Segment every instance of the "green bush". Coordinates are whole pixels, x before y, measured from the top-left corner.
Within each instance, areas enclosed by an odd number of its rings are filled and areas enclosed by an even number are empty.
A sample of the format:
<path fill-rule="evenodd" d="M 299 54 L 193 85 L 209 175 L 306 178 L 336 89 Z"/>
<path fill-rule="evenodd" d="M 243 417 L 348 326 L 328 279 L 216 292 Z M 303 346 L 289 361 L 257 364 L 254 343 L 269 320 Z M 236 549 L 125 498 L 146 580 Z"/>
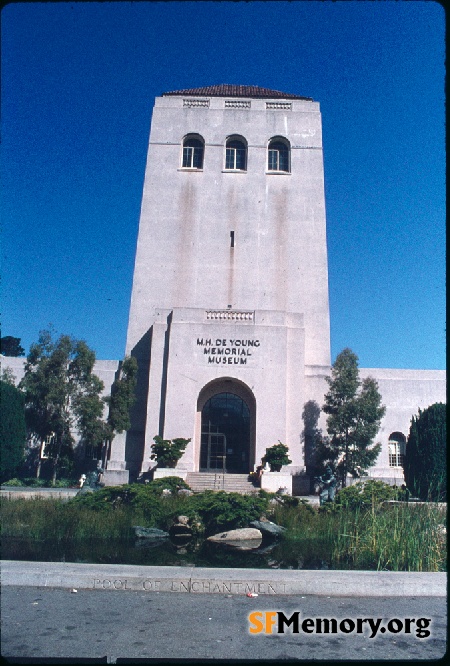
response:
<path fill-rule="evenodd" d="M 0 481 L 8 480 L 15 474 L 23 462 L 24 458 L 26 439 L 26 433 L 24 403 L 24 395 L 13 385 L 4 381 L 0 381 L 0 396 L 2 411 L 2 417 L 0 421 Z"/>
<path fill-rule="evenodd" d="M 398 495 L 398 489 L 378 480 L 371 479 L 364 482 L 358 482 L 352 485 L 342 489 L 337 493 L 334 506 L 337 509 L 344 507 L 352 509 L 366 509 L 374 507 L 379 507 L 383 502 L 396 499 Z"/>
<path fill-rule="evenodd" d="M 30 487 L 40 488 L 49 487 L 64 488 L 71 487 L 77 485 L 77 480 L 68 478 L 62 478 L 56 481 L 54 486 L 50 480 L 32 477 L 28 477 L 20 479 L 15 477 L 1 484 L 7 486 Z"/>
<path fill-rule="evenodd" d="M 149 484 L 145 484 L 147 488 L 154 492 L 162 493 L 162 490 L 167 489 L 174 493 L 181 489 L 191 490 L 188 484 L 184 480 L 179 477 L 175 476 L 170 476 L 151 481 Z"/>
<path fill-rule="evenodd" d="M 307 501 L 296 498 L 289 498 L 281 497 L 282 501 L 273 506 L 269 512 L 270 519 L 277 524 L 287 528 L 289 530 L 285 535 L 286 538 L 291 538 L 296 540 L 301 536 L 305 536 L 309 529 L 318 522 L 316 510 Z M 297 502 L 289 501 L 290 500 L 298 500 Z"/>
<path fill-rule="evenodd" d="M 21 487 L 24 485 L 23 481 L 17 478 L 13 478 L 9 480 L 2 483 L 3 486 L 12 486 Z"/>
<path fill-rule="evenodd" d="M 51 485 L 51 481 L 47 479 L 32 477 L 27 477 L 23 479 L 23 483 L 22 485 L 29 487 L 34 487 L 38 488 L 43 487 L 48 487 Z"/>
<path fill-rule="evenodd" d="M 71 502 L 88 509 L 95 511 L 107 512 L 112 510 L 128 508 L 135 514 L 135 524 L 144 524 L 148 527 L 157 527 L 161 529 L 168 529 L 172 523 L 175 516 L 181 513 L 193 518 L 196 513 L 195 508 L 189 504 L 190 497 L 173 495 L 168 497 L 162 497 L 163 484 L 152 482 L 148 484 L 129 484 L 121 486 L 106 487 L 91 493 L 87 493 L 74 497 Z"/>
<path fill-rule="evenodd" d="M 159 436 L 154 436 L 154 442 L 151 446 L 152 453 L 150 457 L 152 460 L 156 460 L 159 467 L 174 467 L 183 454 L 187 445 L 192 440 L 181 438 L 175 438 L 172 440 L 165 440 Z"/>
<path fill-rule="evenodd" d="M 73 486 L 78 484 L 77 480 L 71 479 L 66 478 L 56 479 L 54 486 L 52 485 L 51 487 L 61 488 L 65 488 Z"/>
<path fill-rule="evenodd" d="M 447 480 L 446 467 L 446 405 L 442 403 L 435 403 L 423 411 L 419 409 L 418 416 L 413 417 L 407 442 L 404 466 L 405 479 L 408 489 L 423 500 L 446 501 L 446 484 Z"/>
<path fill-rule="evenodd" d="M 250 521 L 259 519 L 260 516 L 267 511 L 269 505 L 267 497 L 256 495 L 243 495 L 236 493 L 227 493 L 223 491 L 216 492 L 212 491 L 206 491 L 187 499 L 193 499 L 192 504 L 200 516 L 205 526 L 206 532 L 209 534 L 247 526 Z"/>
<path fill-rule="evenodd" d="M 272 471 L 279 471 L 283 465 L 288 465 L 292 462 L 288 455 L 288 447 L 280 442 L 266 449 L 266 452 L 262 460 L 263 465 L 267 462 L 270 466 Z"/>

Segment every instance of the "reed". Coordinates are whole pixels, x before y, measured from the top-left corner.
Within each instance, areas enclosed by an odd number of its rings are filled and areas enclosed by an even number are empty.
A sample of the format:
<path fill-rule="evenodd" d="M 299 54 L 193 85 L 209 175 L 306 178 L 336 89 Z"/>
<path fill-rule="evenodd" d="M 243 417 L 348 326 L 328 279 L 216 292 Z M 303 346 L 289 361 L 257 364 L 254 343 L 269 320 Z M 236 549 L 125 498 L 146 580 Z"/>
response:
<path fill-rule="evenodd" d="M 421 505 L 411 504 L 384 504 L 380 506 L 375 503 L 369 509 L 355 508 L 343 508 L 337 511 L 309 513 L 298 507 L 278 507 L 273 513 L 273 520 L 288 528 L 286 539 L 297 542 L 302 541 L 320 543 L 322 548 L 328 548 L 333 568 L 341 568 L 346 565 L 353 569 L 370 570 L 414 571 L 446 571 L 446 540 L 443 530 L 446 519 L 445 511 L 436 504 L 429 503 Z"/>
<path fill-rule="evenodd" d="M 115 510 L 101 512 L 91 511 L 57 499 L 47 499 L 36 498 L 32 499 L 24 499 L 6 500 L 2 502 L 1 513 L 1 530 L 2 536 L 40 540 L 52 539 L 59 541 L 74 539 L 86 539 L 99 538 L 108 539 L 131 538 L 133 521 L 134 517 L 128 507 L 120 507 Z"/>
<path fill-rule="evenodd" d="M 394 504 L 357 513 L 345 511 L 339 514 L 339 523 L 333 555 L 334 562 L 348 561 L 355 569 L 367 569 L 401 571 L 446 571 L 446 540 L 443 531 L 445 520 L 445 512 L 435 505 Z"/>

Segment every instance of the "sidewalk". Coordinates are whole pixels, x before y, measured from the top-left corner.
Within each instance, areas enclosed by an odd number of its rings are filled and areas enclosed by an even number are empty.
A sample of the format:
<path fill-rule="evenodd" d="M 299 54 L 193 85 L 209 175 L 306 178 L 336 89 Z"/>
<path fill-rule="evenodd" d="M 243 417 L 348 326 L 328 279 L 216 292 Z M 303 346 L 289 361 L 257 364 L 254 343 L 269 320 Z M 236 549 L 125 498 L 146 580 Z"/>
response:
<path fill-rule="evenodd" d="M 238 569 L 227 568 L 168 567 L 125 565 L 80 564 L 57 562 L 2 561 L 1 580 L 3 586 L 46 587 L 68 589 L 155 592 L 169 592 L 242 595 L 248 593 L 263 595 L 290 595 L 295 594 L 325 596 L 362 597 L 406 597 L 411 596 L 446 597 L 447 573 L 424 573 L 322 570 Z"/>

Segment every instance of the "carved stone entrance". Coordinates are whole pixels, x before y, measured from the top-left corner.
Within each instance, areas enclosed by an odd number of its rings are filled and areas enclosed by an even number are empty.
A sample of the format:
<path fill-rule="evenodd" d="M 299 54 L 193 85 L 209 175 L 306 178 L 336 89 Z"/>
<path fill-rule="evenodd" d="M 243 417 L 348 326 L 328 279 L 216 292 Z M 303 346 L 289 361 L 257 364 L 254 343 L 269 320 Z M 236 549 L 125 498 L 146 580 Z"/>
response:
<path fill-rule="evenodd" d="M 254 420 L 255 408 L 253 394 L 242 383 L 229 380 L 217 380 L 202 391 L 199 398 L 199 410 L 201 414 L 201 425 L 199 470 L 205 472 L 246 474 L 253 468 L 254 446 Z"/>

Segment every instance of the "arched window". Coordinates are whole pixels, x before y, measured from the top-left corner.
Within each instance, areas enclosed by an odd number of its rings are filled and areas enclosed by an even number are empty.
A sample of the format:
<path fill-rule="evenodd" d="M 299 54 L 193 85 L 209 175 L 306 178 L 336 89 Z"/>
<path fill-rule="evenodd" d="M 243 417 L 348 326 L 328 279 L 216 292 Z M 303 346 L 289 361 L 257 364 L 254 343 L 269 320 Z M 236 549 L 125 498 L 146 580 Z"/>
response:
<path fill-rule="evenodd" d="M 198 135 L 194 136 L 190 135 L 185 138 L 183 142 L 183 149 L 182 168 L 203 169 L 204 145 L 204 140 Z"/>
<path fill-rule="evenodd" d="M 290 172 L 290 150 L 288 142 L 280 138 L 276 138 L 269 141 L 268 152 L 268 171 Z"/>
<path fill-rule="evenodd" d="M 404 461 L 406 445 L 406 437 L 400 432 L 393 432 L 389 437 L 388 447 L 389 451 L 389 467 L 402 467 Z"/>
<path fill-rule="evenodd" d="M 247 167 L 247 149 L 246 144 L 242 139 L 233 137 L 227 140 L 226 147 L 225 170 L 237 170 L 246 171 Z"/>

